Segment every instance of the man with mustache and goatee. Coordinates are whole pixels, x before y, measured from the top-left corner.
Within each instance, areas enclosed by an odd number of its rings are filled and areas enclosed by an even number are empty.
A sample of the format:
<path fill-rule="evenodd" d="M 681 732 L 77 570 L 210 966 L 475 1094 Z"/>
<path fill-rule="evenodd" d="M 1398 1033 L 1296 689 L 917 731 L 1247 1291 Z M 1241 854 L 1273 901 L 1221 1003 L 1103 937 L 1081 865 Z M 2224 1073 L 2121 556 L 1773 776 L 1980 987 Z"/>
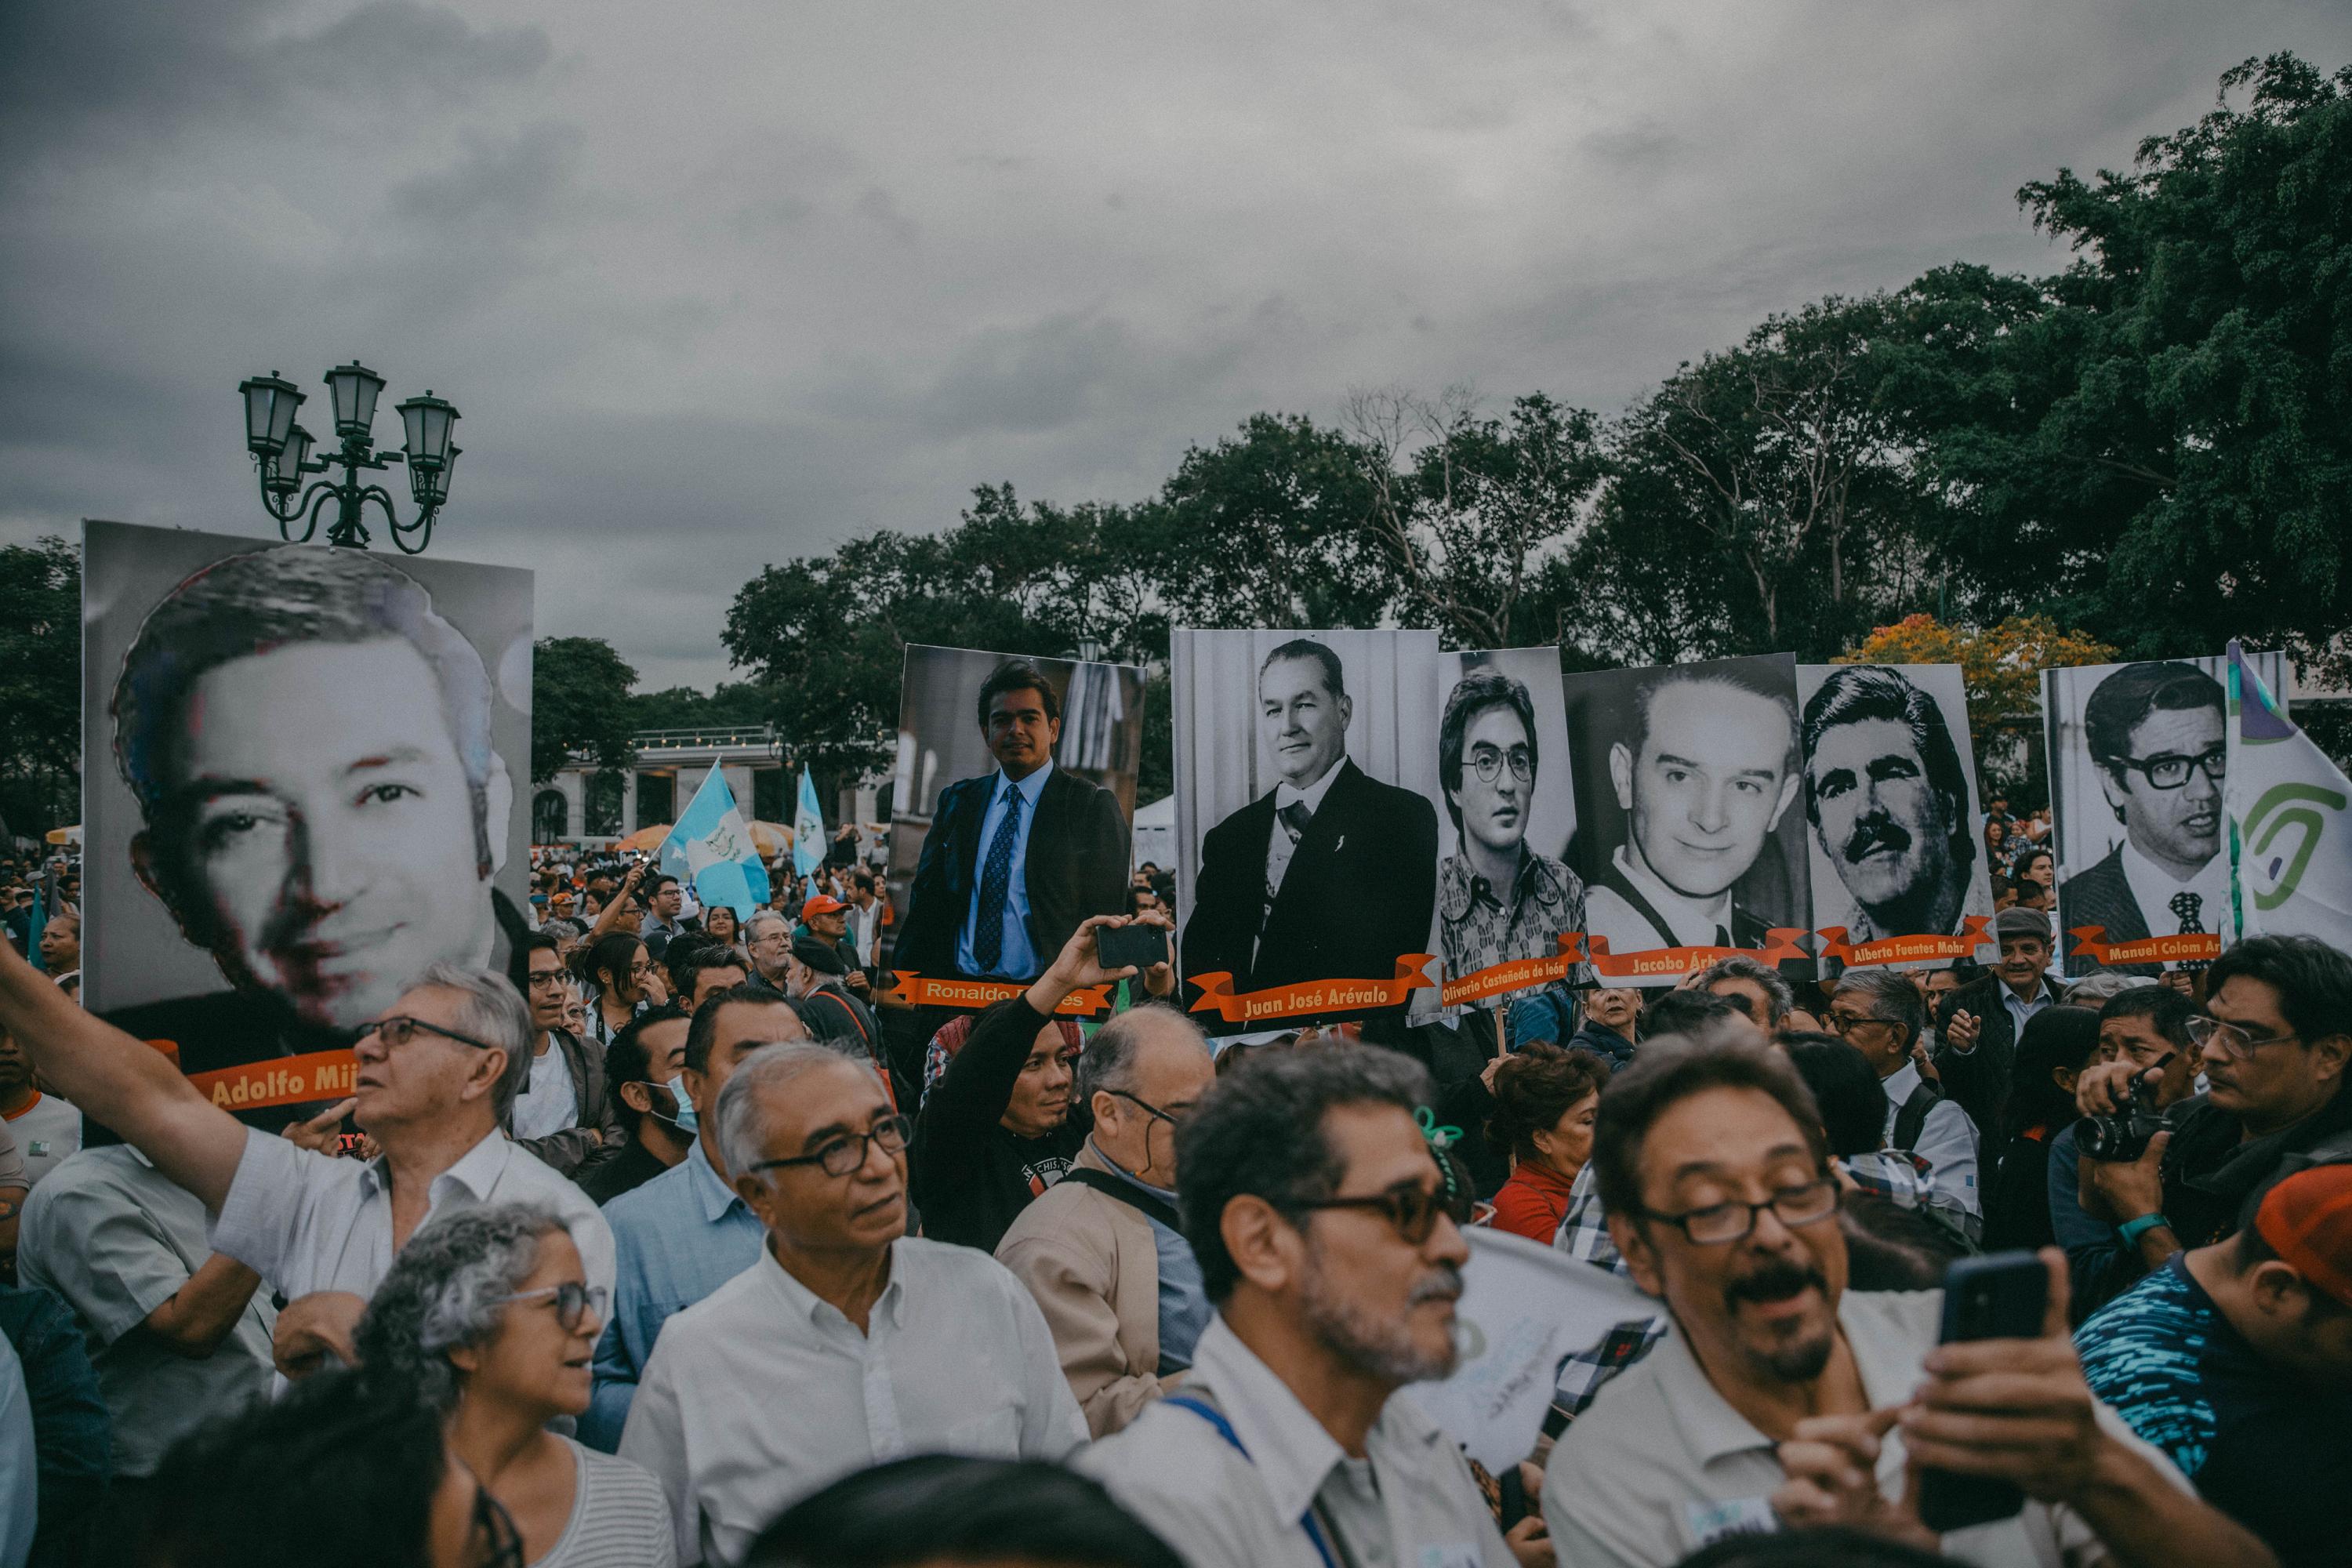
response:
<path fill-rule="evenodd" d="M 1541 1504 L 1559 1561 L 1581 1568 L 1664 1568 L 1723 1536 L 1820 1524 L 1842 1524 L 1978 1565 L 2255 1564 L 2271 1561 L 2259 1541 L 2196 1497 L 2173 1465 L 2089 1394 L 2066 1326 L 2064 1255 L 2044 1248 L 2050 1288 L 2040 1337 L 1937 1345 L 1942 1292 L 1851 1292 L 1839 1201 L 1819 1110 L 1787 1055 L 1748 1038 L 1653 1039 L 1602 1093 L 1591 1165 L 1612 1236 L 1636 1283 L 1665 1302 L 1673 1328 L 1643 1362 L 1611 1383 L 1567 1431 L 1548 1462 Z M 1917 1516 L 1919 1470 L 1927 1466 L 2011 1481 L 2028 1497 L 2015 1516 L 1935 1536 Z"/>
<path fill-rule="evenodd" d="M 1454 1364 L 1454 1306 L 1469 1250 L 1457 1226 L 1467 1221 L 1467 1193 L 1446 1179 L 1414 1120 L 1433 1091 L 1425 1072 L 1406 1056 L 1341 1044 L 1255 1056 L 1214 1085 L 1176 1131 L 1180 1213 L 1215 1311 L 1181 1384 L 1075 1461 L 1165 1539 L 1192 1568 L 1505 1567 L 1519 1560 L 1497 1530 L 1456 1445 L 1400 1388 L 1449 1373 Z M 1512 1541 L 1548 1563 L 1537 1521 L 1523 1521 Z"/>
<path fill-rule="evenodd" d="M 1897 935 L 1955 935 L 1960 928 L 1976 853 L 1965 765 L 1933 698 L 1892 668 L 1858 665 L 1837 669 L 1807 701 L 1801 726 L 1807 789 L 1807 815 L 1821 849 L 1853 900 L 1840 921 L 1854 942 Z"/>

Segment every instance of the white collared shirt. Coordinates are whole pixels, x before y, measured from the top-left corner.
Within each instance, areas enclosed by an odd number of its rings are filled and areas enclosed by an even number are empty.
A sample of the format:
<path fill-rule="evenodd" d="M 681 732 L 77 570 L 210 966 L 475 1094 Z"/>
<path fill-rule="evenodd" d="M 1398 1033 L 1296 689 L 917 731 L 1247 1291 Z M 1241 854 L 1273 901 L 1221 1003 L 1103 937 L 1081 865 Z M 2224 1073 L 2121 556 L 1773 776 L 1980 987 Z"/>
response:
<path fill-rule="evenodd" d="M 210 1246 L 251 1268 L 289 1301 L 323 1289 L 371 1297 L 394 1260 L 389 1163 L 332 1157 L 299 1148 L 278 1135 L 249 1130 L 235 1177 L 211 1232 Z M 492 1203 L 527 1202 L 543 1205 L 559 1216 L 581 1254 L 588 1284 L 609 1291 L 614 1280 L 614 1246 L 604 1215 L 577 1186 L 495 1129 L 429 1184 L 427 1212 L 416 1228 L 419 1234 L 441 1215 Z"/>
<path fill-rule="evenodd" d="M 2005 980 L 1999 982 L 2000 994 L 2013 1026 L 2012 1043 L 2021 1041 L 2025 1027 L 2033 1016 L 2055 1004 L 2047 987 L 2038 988 L 2032 1001 L 2024 1001 Z"/>
<path fill-rule="evenodd" d="M 1192 1568 L 1323 1568 L 1323 1560 L 1300 1521 L 1318 1499 L 1344 1542 L 1348 1560 L 1368 1568 L 1509 1568 L 1514 1563 L 1456 1446 L 1404 1393 L 1391 1395 L 1367 1436 L 1365 1460 L 1352 1460 L 1276 1374 L 1242 1342 L 1219 1314 L 1202 1334 L 1181 1397 L 1208 1393 L 1233 1429 L 1238 1449 L 1197 1412 L 1160 1401 L 1147 1406 L 1128 1427 L 1089 1448 L 1076 1463 L 1163 1538 Z"/>
<path fill-rule="evenodd" d="M 1729 889 L 1706 900 L 1695 900 L 1669 887 L 1625 844 L 1612 852 L 1612 864 L 1672 928 L 1665 933 L 1673 946 L 1715 946 L 1718 931 L 1729 934 L 1733 921 L 1733 899 Z M 1653 947 L 1649 922 L 1608 887 L 1596 885 L 1588 889 L 1588 924 L 1596 931 L 1610 937 L 1612 952 L 1635 952 Z M 1667 975 L 1648 983 L 1671 984 L 1675 976 Z M 1603 926 L 1603 910 L 1612 919 L 1610 927 Z"/>
<path fill-rule="evenodd" d="M 1318 781 L 1302 790 L 1284 779 L 1276 784 L 1275 794 L 1276 817 L 1269 830 L 1266 882 L 1269 900 L 1278 891 L 1297 847 L 1281 817 L 1282 811 L 1294 805 L 1304 805 L 1311 817 L 1320 807 L 1346 760 L 1344 753 Z"/>
<path fill-rule="evenodd" d="M 675 1512 L 679 1564 L 738 1563 L 764 1526 L 786 1507 L 845 1475 L 905 1455 L 930 1452 L 1060 1461 L 1085 1443 L 1087 1432 L 1039 1307 L 1015 1277 L 985 1252 L 918 1238 L 892 1243 L 889 1281 L 870 1311 L 865 1333 L 786 1271 L 765 1247 L 755 1265 L 664 1325 L 630 1408 L 617 1452 L 655 1473 Z"/>
<path fill-rule="evenodd" d="M 1643 1361 L 1610 1383 L 1560 1439 L 1546 1467 L 1541 1506 L 1559 1562 L 1580 1568 L 1665 1568 L 1722 1535 L 1778 1530 L 1769 1500 L 1785 1479 L 1776 1445 L 1722 1397 L 1675 1327 Z M 1871 1409 L 1908 1402 L 1922 1381 L 1922 1363 L 1938 1341 L 1942 1292 L 1859 1292 L 1847 1289 L 1836 1311 Z M 2107 1550 L 2072 1510 L 2029 1500 L 2019 1515 L 1944 1535 L 1941 1549 L 1950 1559 L 1982 1568 L 2075 1568 L 2104 1560 Z M 2112 1409 L 2100 1403 L 2095 1416 L 2105 1432 L 2133 1448 L 2185 1492 L 2193 1489 L 2164 1455 L 2138 1438 Z M 1906 1476 L 1900 1430 L 1884 1437 L 1874 1478 L 1889 1500 L 1901 1497 Z"/>
<path fill-rule="evenodd" d="M 1971 1120 L 1957 1101 L 1946 1097 L 1931 1106 L 1912 1152 L 1928 1162 L 1927 1182 L 1934 1194 L 1969 1218 L 1981 1219 L 1982 1203 L 1979 1176 L 1979 1135 Z M 1887 1102 L 1884 1135 L 1891 1140 L 1901 1107 L 1919 1086 L 1922 1079 L 1916 1063 L 1906 1060 L 1897 1071 L 1881 1080 Z"/>
<path fill-rule="evenodd" d="M 2200 898 L 2199 921 L 2207 931 L 2227 934 L 2231 911 L 2229 855 L 2217 852 L 2193 878 L 2184 883 L 2145 856 L 2127 837 L 2122 845 L 2119 859 L 2127 884 L 2152 937 L 2177 934 L 2181 921 L 2171 910 L 2171 900 L 2181 891 L 2195 893 Z"/>

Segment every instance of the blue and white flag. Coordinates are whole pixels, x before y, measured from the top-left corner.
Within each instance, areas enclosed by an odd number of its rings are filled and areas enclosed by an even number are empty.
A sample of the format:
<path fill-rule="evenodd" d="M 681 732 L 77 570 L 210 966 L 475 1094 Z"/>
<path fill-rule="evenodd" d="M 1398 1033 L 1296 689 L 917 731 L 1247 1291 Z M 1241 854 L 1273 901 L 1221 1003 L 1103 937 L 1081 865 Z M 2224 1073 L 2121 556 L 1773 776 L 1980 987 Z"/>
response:
<path fill-rule="evenodd" d="M 801 776 L 793 827 L 793 862 L 796 873 L 806 876 L 824 863 L 827 848 L 824 826 L 817 795 L 808 769 L 804 766 Z"/>
<path fill-rule="evenodd" d="M 658 868 L 689 882 L 702 905 L 732 907 L 740 920 L 745 920 L 772 896 L 769 878 L 744 818 L 719 766 L 711 767 L 683 816 L 659 847 Z"/>
<path fill-rule="evenodd" d="M 2244 935 L 2307 935 L 2341 949 L 2352 948 L 2352 782 L 2291 720 L 2234 640 L 2231 644 L 2226 803 L 2235 845 L 2240 929 Z"/>

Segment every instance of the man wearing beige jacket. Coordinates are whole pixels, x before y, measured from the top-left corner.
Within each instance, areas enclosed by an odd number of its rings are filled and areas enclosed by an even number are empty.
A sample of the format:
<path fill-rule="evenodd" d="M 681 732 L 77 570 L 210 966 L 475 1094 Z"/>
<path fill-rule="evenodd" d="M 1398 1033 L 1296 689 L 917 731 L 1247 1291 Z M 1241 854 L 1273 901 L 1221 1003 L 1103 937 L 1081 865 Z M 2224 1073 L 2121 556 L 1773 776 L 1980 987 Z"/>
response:
<path fill-rule="evenodd" d="M 1187 1017 L 1164 1005 L 1146 1005 L 1118 1015 L 1097 1032 L 1078 1061 L 1079 1089 L 1094 1116 L 1093 1131 L 1069 1174 L 1024 1208 L 1000 1243 L 995 1255 L 1030 1289 L 1045 1314 L 1065 1374 L 1096 1438 L 1116 1431 L 1181 1380 L 1212 1311 L 1200 1268 L 1182 1235 L 1175 1208 L 1175 1130 L 1215 1079 L 1203 1035 Z"/>

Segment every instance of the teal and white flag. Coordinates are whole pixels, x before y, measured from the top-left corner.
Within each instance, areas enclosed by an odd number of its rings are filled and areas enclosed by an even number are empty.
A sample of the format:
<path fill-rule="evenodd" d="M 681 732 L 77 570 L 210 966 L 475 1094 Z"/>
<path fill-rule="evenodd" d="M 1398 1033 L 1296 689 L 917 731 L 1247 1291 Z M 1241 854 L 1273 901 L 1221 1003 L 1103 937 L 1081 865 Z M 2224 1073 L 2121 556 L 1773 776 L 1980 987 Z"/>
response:
<path fill-rule="evenodd" d="M 732 907 L 740 920 L 745 920 L 772 896 L 769 878 L 746 822 L 719 767 L 711 767 L 683 816 L 660 847 L 658 868 L 688 882 L 702 905 Z"/>
<path fill-rule="evenodd" d="M 2305 935 L 2342 949 L 2352 949 L 2352 781 L 2291 721 L 2234 639 L 2230 645 L 2227 808 L 2234 840 L 2240 929 L 2243 935 Z"/>
<path fill-rule="evenodd" d="M 804 877 L 823 864 L 827 849 L 824 826 L 817 795 L 808 769 L 804 766 L 801 776 L 793 827 L 793 860 L 795 871 Z"/>

